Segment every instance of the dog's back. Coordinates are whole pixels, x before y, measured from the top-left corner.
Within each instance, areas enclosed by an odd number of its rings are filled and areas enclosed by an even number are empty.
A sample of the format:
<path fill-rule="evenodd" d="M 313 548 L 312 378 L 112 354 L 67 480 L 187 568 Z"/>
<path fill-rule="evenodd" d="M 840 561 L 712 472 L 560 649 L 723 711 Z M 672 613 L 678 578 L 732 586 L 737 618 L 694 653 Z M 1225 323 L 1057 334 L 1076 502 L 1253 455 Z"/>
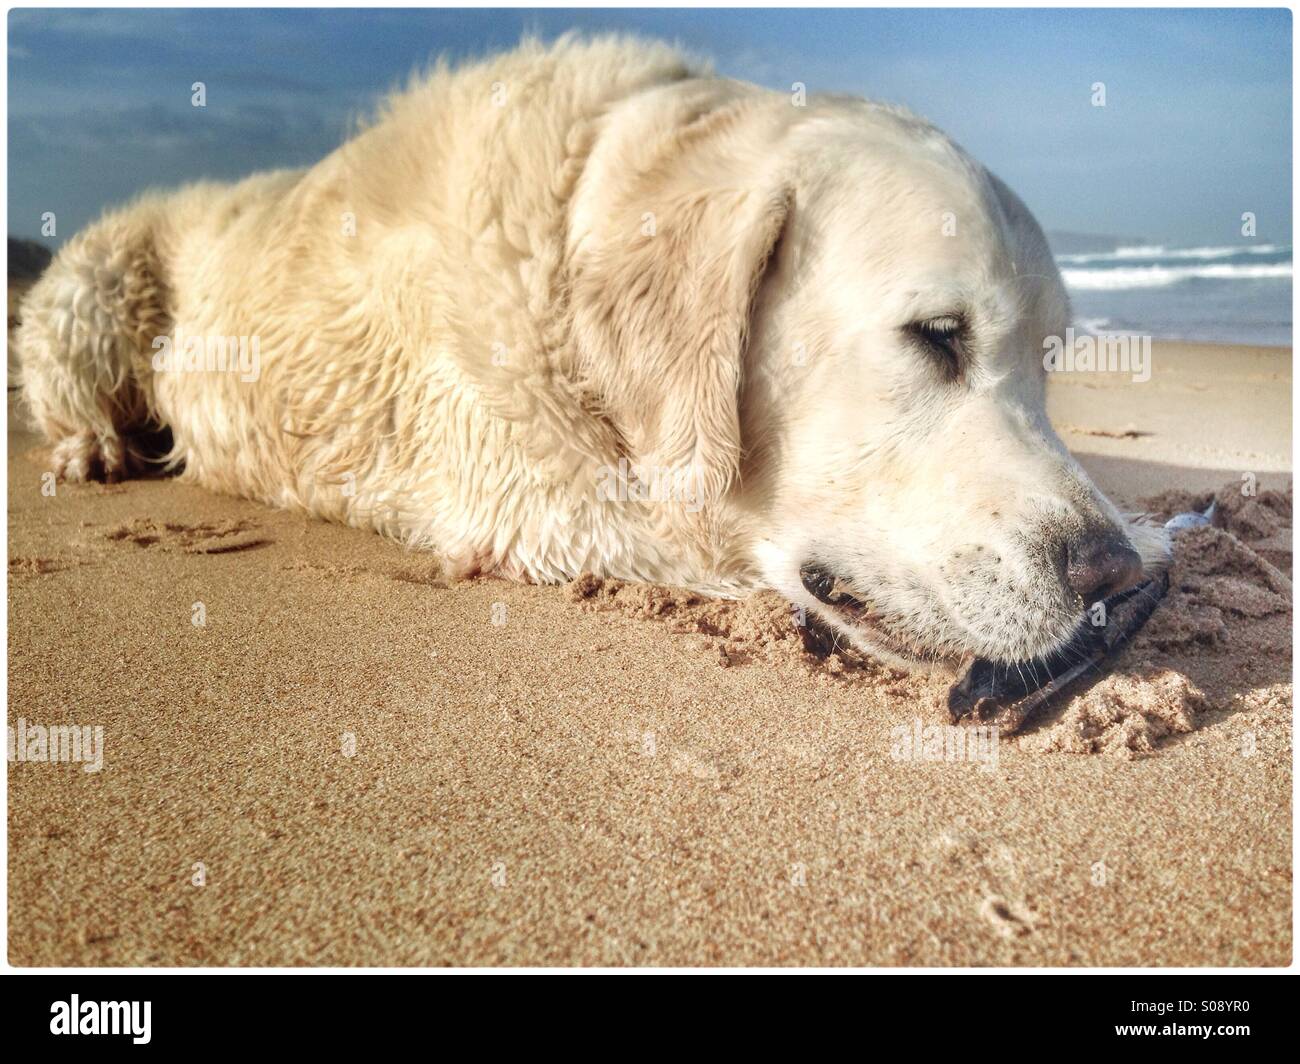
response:
<path fill-rule="evenodd" d="M 564 414 L 571 397 L 540 405 L 523 392 L 565 358 L 562 280 L 565 210 L 602 112 L 631 93 L 696 73 L 668 47 L 628 40 L 526 42 L 514 52 L 454 71 L 442 66 L 388 101 L 379 120 L 310 170 L 259 175 L 235 185 L 200 184 L 169 194 L 153 194 L 108 215 L 69 242 L 25 301 L 19 347 L 24 392 L 37 424 L 55 446 L 57 473 L 71 479 L 126 476 L 134 469 L 132 439 L 165 426 L 175 439 L 171 459 L 202 485 L 425 541 L 437 537 L 429 516 L 466 510 L 463 468 L 491 469 L 505 481 L 522 474 L 502 466 L 521 447 L 530 460 L 528 476 L 564 478 L 566 453 L 593 428 Z M 489 483 L 469 507 L 501 505 Z M 213 365 L 213 342 L 228 358 Z"/>

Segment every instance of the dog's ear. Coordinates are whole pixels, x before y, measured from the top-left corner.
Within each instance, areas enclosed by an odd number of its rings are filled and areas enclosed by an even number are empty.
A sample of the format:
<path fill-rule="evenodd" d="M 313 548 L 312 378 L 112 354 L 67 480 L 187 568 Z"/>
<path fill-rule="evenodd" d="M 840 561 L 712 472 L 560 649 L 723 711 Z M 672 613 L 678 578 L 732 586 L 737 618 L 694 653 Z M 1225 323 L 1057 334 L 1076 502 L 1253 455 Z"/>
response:
<path fill-rule="evenodd" d="M 675 483 L 691 485 L 692 501 L 711 503 L 725 492 L 739 469 L 742 447 L 739 418 L 742 360 L 756 291 L 788 213 L 790 194 L 778 181 L 760 178 L 756 159 L 738 156 L 735 109 L 725 108 L 695 119 L 654 145 L 640 148 L 638 166 L 618 174 L 619 188 L 607 173 L 599 200 L 602 214 L 579 244 L 571 261 L 573 318 L 584 377 L 631 446 L 635 461 L 654 467 L 657 476 L 672 475 Z"/>

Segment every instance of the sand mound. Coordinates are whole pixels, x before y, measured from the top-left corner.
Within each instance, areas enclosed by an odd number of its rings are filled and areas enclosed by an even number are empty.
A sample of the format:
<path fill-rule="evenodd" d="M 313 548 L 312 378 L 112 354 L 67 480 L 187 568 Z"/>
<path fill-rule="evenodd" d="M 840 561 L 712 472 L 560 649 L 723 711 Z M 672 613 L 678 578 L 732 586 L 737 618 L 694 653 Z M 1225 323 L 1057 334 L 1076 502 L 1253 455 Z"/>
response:
<path fill-rule="evenodd" d="M 833 676 L 849 675 L 897 680 L 900 676 L 849 648 L 836 645 L 823 630 L 809 625 L 801 613 L 779 594 L 765 590 L 742 600 L 719 600 L 687 589 L 600 578 L 587 572 L 567 586 L 570 599 L 586 609 L 615 612 L 626 617 L 663 623 L 675 634 L 685 636 L 723 667 L 759 660 L 769 665 L 797 667 Z"/>
<path fill-rule="evenodd" d="M 1283 697 L 1289 706 L 1290 684 L 1275 681 L 1290 674 L 1292 580 L 1256 547 L 1263 546 L 1290 571 L 1291 490 L 1244 497 L 1235 482 L 1212 495 L 1170 491 L 1145 502 L 1149 511 L 1163 517 L 1216 503 L 1215 525 L 1184 530 L 1175 537 L 1168 596 L 1106 678 L 1073 699 L 1057 717 L 1021 740 L 1021 748 L 1038 751 L 1109 754 L 1126 758 L 1151 753 L 1170 735 L 1190 733 L 1203 725 L 1209 710 L 1278 712 Z"/>
<path fill-rule="evenodd" d="M 1251 482 L 1245 480 L 1230 482 L 1215 492 L 1194 493 L 1176 490 L 1164 492 L 1145 500 L 1143 504 L 1146 510 L 1162 520 L 1187 511 L 1204 512 L 1211 503 L 1215 504 L 1213 526 L 1230 533 L 1251 547 L 1269 562 L 1289 574 L 1291 570 L 1291 542 L 1293 486 L 1284 491 L 1266 490 L 1251 494 L 1243 494 L 1252 488 Z"/>
<path fill-rule="evenodd" d="M 1168 598 L 1135 641 L 1135 650 L 1218 645 L 1228 642 L 1230 625 L 1245 635 L 1241 622 L 1290 613 L 1291 582 L 1278 568 L 1233 535 L 1212 527 L 1188 529 L 1177 536 Z M 1289 653 L 1289 642 L 1269 636 L 1266 649 Z"/>
<path fill-rule="evenodd" d="M 1125 758 L 1154 751 L 1158 741 L 1172 734 L 1189 733 L 1197 728 L 1199 714 L 1209 708 L 1204 693 L 1182 674 L 1166 669 L 1130 674 L 1112 674 L 1072 701 L 1058 724 L 1047 730 L 1023 737 L 1021 748 L 1040 752 L 1103 753 Z"/>
<path fill-rule="evenodd" d="M 1244 495 L 1235 481 L 1216 493 L 1166 492 L 1144 502 L 1146 510 L 1160 519 L 1217 502 L 1214 525 L 1184 530 L 1176 535 L 1169 594 L 1131 646 L 1112 663 L 1110 674 L 1037 723 L 1020 740 L 1021 749 L 1034 752 L 1099 753 L 1126 758 L 1150 754 L 1171 736 L 1190 733 L 1202 725 L 1212 709 L 1242 712 L 1275 706 L 1281 690 L 1289 701 L 1289 685 L 1275 682 L 1289 673 L 1291 594 L 1290 568 L 1291 489 Z M 685 589 L 632 583 L 585 574 L 567 586 L 570 599 L 584 608 L 663 624 L 725 667 L 761 661 L 764 667 L 796 667 L 821 677 L 912 701 L 937 721 L 946 722 L 945 698 L 948 676 L 944 673 L 905 675 L 828 640 L 777 593 L 763 592 L 744 600 L 718 600 Z M 1263 702 L 1253 698 L 1254 682 L 1275 693 Z"/>

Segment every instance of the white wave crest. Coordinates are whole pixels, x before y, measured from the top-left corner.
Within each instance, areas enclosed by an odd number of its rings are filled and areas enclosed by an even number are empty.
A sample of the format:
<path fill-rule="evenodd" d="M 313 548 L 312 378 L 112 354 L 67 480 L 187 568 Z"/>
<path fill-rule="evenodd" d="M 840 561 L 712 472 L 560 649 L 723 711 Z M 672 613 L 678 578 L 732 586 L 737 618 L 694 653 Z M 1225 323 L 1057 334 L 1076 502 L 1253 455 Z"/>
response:
<path fill-rule="evenodd" d="M 1242 280 L 1291 278 L 1293 265 L 1288 262 L 1271 264 L 1214 264 L 1187 266 L 1161 266 L 1121 267 L 1109 269 L 1062 269 L 1062 277 L 1067 288 L 1078 290 L 1112 290 L 1168 287 L 1192 279 Z"/>
<path fill-rule="evenodd" d="M 1208 246 L 1170 249 L 1164 245 L 1121 246 L 1112 251 L 1060 255 L 1056 258 L 1059 264 L 1071 264 L 1099 263 L 1147 258 L 1165 260 L 1207 259 L 1211 260 L 1231 257 L 1237 255 L 1258 255 L 1273 254 L 1289 250 L 1288 246 L 1271 244 L 1226 246 Z"/>

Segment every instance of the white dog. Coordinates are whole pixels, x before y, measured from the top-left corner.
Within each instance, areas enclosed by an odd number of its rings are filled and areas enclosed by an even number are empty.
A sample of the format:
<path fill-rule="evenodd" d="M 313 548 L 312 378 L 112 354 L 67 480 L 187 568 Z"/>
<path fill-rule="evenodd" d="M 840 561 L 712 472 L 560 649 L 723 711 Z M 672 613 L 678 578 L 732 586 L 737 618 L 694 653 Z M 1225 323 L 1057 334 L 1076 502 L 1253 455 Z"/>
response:
<path fill-rule="evenodd" d="M 390 101 L 377 123 L 312 168 L 145 196 L 70 241 L 24 303 L 19 341 L 25 396 L 65 478 L 120 477 L 139 467 L 143 437 L 169 429 L 185 480 L 379 531 L 445 554 L 456 568 L 555 582 L 586 572 L 734 593 L 773 587 L 876 654 L 906 663 L 975 653 L 1001 663 L 1025 660 L 1063 645 L 1087 604 L 1131 583 L 1165 551 L 1159 532 L 1125 525 L 1057 440 L 1044 414 L 1044 339 L 1067 328 L 1068 302 L 1040 229 L 1015 195 L 932 126 L 897 110 L 842 97 L 806 101 L 709 75 L 666 47 L 623 39 L 565 40 L 434 74 Z"/>

